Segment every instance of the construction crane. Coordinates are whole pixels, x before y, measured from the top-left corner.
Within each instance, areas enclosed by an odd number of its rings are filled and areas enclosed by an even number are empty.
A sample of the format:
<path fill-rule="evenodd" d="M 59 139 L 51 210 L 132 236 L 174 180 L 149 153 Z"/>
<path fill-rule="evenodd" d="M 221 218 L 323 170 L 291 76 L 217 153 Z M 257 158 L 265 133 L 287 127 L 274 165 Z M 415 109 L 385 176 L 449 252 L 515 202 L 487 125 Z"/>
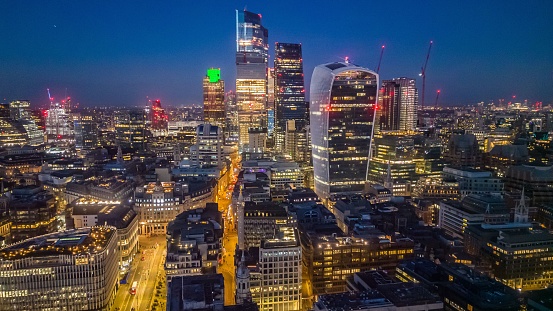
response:
<path fill-rule="evenodd" d="M 438 89 L 436 92 L 436 97 L 434 105 L 433 118 L 433 123 L 435 127 L 437 123 L 438 109 L 438 102 L 439 96 L 441 92 L 442 91 Z"/>
<path fill-rule="evenodd" d="M 377 69 L 376 68 L 376 72 L 378 75 L 381 65 L 381 63 L 385 47 L 386 46 L 382 45 L 381 50 L 380 56 Z"/>
<path fill-rule="evenodd" d="M 425 86 L 426 74 L 426 70 L 428 63 L 432 46 L 433 45 L 433 41 L 430 41 L 430 42 L 425 62 L 422 68 L 421 69 L 421 73 L 418 75 L 422 77 L 422 87 L 421 106 L 421 112 L 424 108 L 425 102 Z"/>

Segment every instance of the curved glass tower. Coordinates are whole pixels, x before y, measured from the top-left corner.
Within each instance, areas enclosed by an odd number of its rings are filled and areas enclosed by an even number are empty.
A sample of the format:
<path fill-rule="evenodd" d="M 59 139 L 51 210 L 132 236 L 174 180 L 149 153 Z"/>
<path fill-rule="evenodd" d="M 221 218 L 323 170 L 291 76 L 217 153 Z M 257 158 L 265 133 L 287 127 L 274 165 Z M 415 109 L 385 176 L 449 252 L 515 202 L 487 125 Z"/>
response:
<path fill-rule="evenodd" d="M 310 92 L 310 116 L 315 189 L 320 198 L 324 200 L 336 194 L 362 192 L 367 178 L 370 152 L 378 91 L 378 74 L 368 69 L 348 63 L 330 63 L 317 66 L 314 70 L 311 81 Z"/>

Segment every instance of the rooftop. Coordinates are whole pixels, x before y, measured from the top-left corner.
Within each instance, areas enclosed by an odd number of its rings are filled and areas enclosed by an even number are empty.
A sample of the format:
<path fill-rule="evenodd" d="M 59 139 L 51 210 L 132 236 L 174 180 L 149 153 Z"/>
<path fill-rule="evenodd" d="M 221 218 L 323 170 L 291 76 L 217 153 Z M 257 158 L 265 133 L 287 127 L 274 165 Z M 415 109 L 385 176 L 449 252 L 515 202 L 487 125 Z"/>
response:
<path fill-rule="evenodd" d="M 106 246 L 111 237 L 115 232 L 115 228 L 111 227 L 106 227 L 99 226 L 94 227 L 71 230 L 44 235 L 19 242 L 8 246 L 0 250 L 0 260 L 15 260 L 30 257 L 38 257 L 62 255 L 82 255 L 101 252 Z"/>

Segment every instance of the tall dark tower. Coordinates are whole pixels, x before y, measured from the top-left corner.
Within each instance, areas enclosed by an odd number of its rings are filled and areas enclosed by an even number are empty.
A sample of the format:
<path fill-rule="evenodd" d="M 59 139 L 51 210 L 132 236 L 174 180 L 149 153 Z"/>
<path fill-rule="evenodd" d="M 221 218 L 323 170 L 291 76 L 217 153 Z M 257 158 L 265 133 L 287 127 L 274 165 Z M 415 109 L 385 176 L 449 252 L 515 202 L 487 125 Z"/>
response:
<path fill-rule="evenodd" d="M 302 48 L 301 44 L 289 43 L 275 43 L 275 59 L 274 63 L 275 77 L 275 134 L 277 150 L 283 150 L 285 145 L 285 134 L 288 121 L 295 120 L 295 129 L 302 129 L 307 123 L 307 107 L 305 101 L 304 76 L 303 71 Z"/>

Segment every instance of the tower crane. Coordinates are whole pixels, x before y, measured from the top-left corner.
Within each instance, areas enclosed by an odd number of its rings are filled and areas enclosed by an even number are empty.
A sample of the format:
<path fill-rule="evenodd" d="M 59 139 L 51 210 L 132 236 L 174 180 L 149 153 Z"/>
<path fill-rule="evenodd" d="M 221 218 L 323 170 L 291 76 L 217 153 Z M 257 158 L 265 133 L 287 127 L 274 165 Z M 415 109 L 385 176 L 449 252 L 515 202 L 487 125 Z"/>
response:
<path fill-rule="evenodd" d="M 430 41 L 430 42 L 425 62 L 422 68 L 421 69 L 421 73 L 418 75 L 422 77 L 422 87 L 421 106 L 421 112 L 424 108 L 425 102 L 425 86 L 426 74 L 426 70 L 428 63 L 432 46 L 433 45 L 433 41 Z"/>
<path fill-rule="evenodd" d="M 385 47 L 386 46 L 382 45 L 381 50 L 380 56 L 377 69 L 376 68 L 376 72 L 378 75 L 381 66 L 381 62 L 382 60 Z"/>
<path fill-rule="evenodd" d="M 437 90 L 436 94 L 435 105 L 435 110 L 437 110 L 438 106 L 438 101 L 441 90 Z"/>

